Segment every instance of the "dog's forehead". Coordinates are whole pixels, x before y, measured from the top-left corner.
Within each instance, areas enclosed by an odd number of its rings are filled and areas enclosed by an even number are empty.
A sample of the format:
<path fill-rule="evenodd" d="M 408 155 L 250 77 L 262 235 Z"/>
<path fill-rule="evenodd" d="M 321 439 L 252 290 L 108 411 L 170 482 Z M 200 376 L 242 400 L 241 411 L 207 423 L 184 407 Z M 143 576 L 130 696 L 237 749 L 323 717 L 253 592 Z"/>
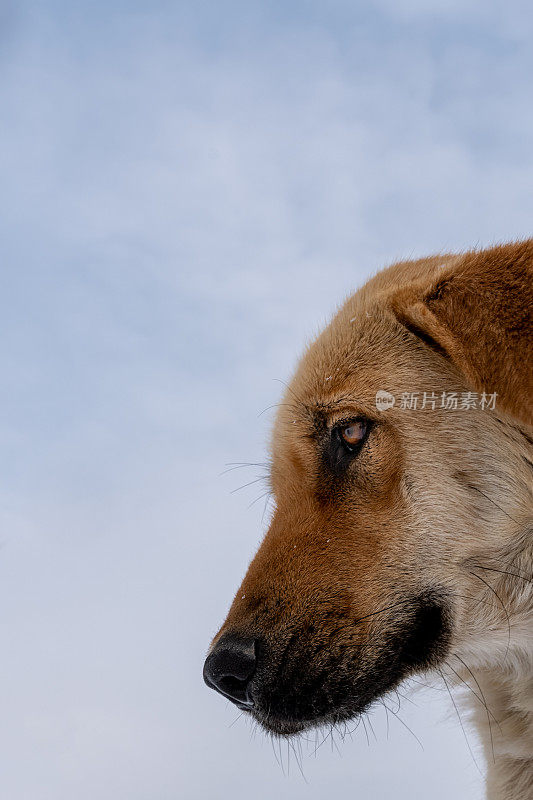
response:
<path fill-rule="evenodd" d="M 345 402 L 361 403 L 363 407 L 374 402 L 376 392 L 384 381 L 391 378 L 401 368 L 402 351 L 398 328 L 392 315 L 376 305 L 357 303 L 357 295 L 348 300 L 327 327 L 308 348 L 301 360 L 287 391 L 280 421 L 284 421 L 298 406 L 309 409 L 332 409 L 337 404 Z"/>
<path fill-rule="evenodd" d="M 413 391 L 417 382 L 432 373 L 431 364 L 419 348 L 413 348 L 408 335 L 393 313 L 390 300 L 397 290 L 412 284 L 427 283 L 448 264 L 458 257 L 441 256 L 406 262 L 397 262 L 373 277 L 356 292 L 347 298 L 329 324 L 309 346 L 301 359 L 278 412 L 274 434 L 281 427 L 298 424 L 298 410 L 327 408 L 348 398 L 362 405 L 362 411 L 369 406 L 375 410 L 376 393 L 380 390 Z"/>

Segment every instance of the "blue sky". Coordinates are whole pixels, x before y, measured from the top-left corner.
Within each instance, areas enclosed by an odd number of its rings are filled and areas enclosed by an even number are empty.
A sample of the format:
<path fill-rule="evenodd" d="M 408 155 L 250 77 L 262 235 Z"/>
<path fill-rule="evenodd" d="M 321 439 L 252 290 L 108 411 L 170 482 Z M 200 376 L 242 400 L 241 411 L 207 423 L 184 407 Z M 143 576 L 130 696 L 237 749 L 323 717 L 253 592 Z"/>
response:
<path fill-rule="evenodd" d="M 402 705 L 402 717 L 424 743 L 425 752 L 399 723 L 387 739 L 384 718 L 375 719 L 377 739 L 369 745 L 361 731 L 332 754 L 329 745 L 304 762 L 307 785 L 296 771 L 284 777 L 266 740 L 243 724 L 201 681 L 202 658 L 263 531 L 257 487 L 230 494 L 244 480 L 234 473 L 220 477 L 227 461 L 263 461 L 271 417 L 257 414 L 276 400 L 301 350 L 344 297 L 379 267 L 395 259 L 531 235 L 533 170 L 532 15 L 527 2 L 266 2 L 110 3 L 4 3 L 0 11 L 0 204 L 2 411 L 0 622 L 4 651 L 0 673 L 0 786 L 10 800 L 220 798 L 260 797 L 323 798 L 325 790 L 381 798 L 396 797 L 480 798 L 480 777 L 442 692 L 430 692 Z"/>

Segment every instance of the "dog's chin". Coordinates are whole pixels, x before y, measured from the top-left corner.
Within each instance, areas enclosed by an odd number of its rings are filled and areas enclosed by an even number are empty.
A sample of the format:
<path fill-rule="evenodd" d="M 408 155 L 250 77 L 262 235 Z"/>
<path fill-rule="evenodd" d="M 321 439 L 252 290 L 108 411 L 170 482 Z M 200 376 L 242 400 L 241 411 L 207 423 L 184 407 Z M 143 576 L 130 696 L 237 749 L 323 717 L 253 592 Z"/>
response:
<path fill-rule="evenodd" d="M 279 718 L 267 717 L 252 712 L 252 716 L 260 725 L 266 733 L 275 736 L 279 736 L 286 737 L 299 734 L 313 726 L 313 721 L 304 721 L 288 718 L 283 719 Z"/>
<path fill-rule="evenodd" d="M 274 736 L 287 737 L 299 734 L 305 731 L 320 728 L 324 726 L 330 727 L 342 722 L 346 722 L 351 719 L 359 715 L 358 714 L 340 709 L 330 713 L 310 718 L 302 719 L 287 717 L 278 717 L 271 715 L 265 715 L 255 710 L 250 712 L 252 717 L 263 729 L 268 734 Z"/>

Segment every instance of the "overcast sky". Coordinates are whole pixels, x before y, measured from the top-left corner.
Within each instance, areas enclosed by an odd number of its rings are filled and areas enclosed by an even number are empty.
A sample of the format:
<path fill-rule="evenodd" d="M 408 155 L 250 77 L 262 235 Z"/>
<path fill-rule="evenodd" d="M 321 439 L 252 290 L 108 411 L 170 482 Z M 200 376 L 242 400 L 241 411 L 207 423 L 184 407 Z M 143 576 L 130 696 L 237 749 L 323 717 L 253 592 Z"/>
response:
<path fill-rule="evenodd" d="M 263 532 L 261 486 L 230 492 L 257 475 L 254 471 L 221 475 L 227 462 L 263 460 L 271 416 L 259 412 L 276 401 L 303 347 L 347 294 L 376 269 L 394 259 L 530 236 L 533 216 L 532 12 L 529 2 L 392 0 L 135 2 L 7 1 L 0 5 L 0 217 L 1 478 L 0 621 L 0 796 L 13 800 L 321 799 L 325 797 L 480 800 L 481 780 L 448 697 L 438 689 L 403 701 L 400 715 L 424 747 L 392 716 L 387 739 L 385 711 L 376 712 L 368 742 L 361 726 L 347 742 L 302 750 L 305 783 L 293 759 L 288 777 L 278 765 L 269 742 L 242 719 L 201 681 L 203 657 Z M 483 769 L 473 732 L 468 742 Z"/>

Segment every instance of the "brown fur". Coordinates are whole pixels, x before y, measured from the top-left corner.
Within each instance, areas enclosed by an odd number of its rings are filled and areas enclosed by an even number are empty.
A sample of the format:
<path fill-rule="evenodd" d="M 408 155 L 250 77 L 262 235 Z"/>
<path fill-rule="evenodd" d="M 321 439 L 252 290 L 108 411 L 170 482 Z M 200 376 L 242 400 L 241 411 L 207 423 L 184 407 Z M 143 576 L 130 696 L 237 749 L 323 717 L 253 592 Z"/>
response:
<path fill-rule="evenodd" d="M 448 682 L 463 680 L 485 699 L 490 712 L 478 702 L 475 716 L 487 751 L 489 799 L 530 800 L 533 795 L 533 605 L 532 484 L 533 240 L 484 251 L 398 263 L 379 273 L 341 307 L 335 318 L 305 353 L 278 412 L 273 436 L 271 482 L 276 508 L 269 530 L 213 643 L 232 632 L 256 638 L 259 648 L 254 715 L 268 730 L 286 735 L 323 722 L 336 722 L 358 714 L 409 674 L 431 669 L 443 670 Z M 498 393 L 495 410 L 420 408 L 423 392 Z M 345 457 L 333 442 L 335 425 L 361 417 L 371 421 L 370 432 L 358 455 Z M 419 392 L 419 408 L 377 410 L 375 399 L 379 389 L 394 394 Z"/>

